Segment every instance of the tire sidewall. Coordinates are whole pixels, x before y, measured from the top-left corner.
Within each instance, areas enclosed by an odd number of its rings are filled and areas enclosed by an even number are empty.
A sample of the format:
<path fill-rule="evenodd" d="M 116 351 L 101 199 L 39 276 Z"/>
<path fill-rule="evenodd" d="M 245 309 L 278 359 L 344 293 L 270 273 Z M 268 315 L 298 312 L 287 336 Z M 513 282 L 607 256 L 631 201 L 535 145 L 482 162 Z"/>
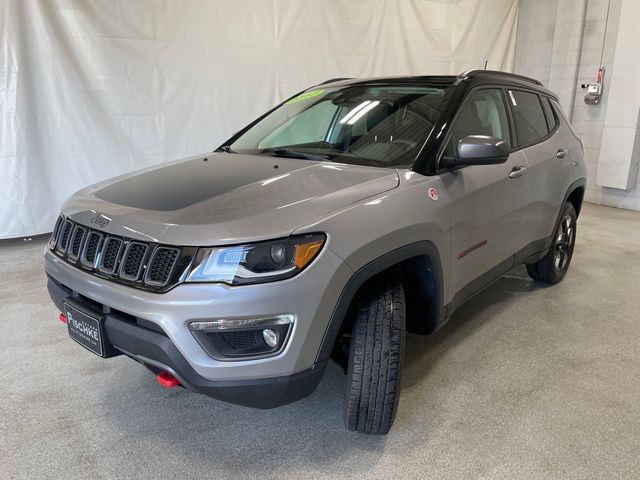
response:
<path fill-rule="evenodd" d="M 577 237 L 577 216 L 574 208 L 571 203 L 567 203 L 564 207 L 561 214 L 560 219 L 553 235 L 553 242 L 550 248 L 547 260 L 548 264 L 548 269 L 552 282 L 555 283 L 560 282 L 564 277 L 570 266 Z M 558 271 L 555 267 L 554 258 L 556 243 L 556 239 L 561 228 L 563 220 L 568 214 L 571 218 L 573 233 L 573 239 L 569 250 L 567 263 L 564 269 Z"/>

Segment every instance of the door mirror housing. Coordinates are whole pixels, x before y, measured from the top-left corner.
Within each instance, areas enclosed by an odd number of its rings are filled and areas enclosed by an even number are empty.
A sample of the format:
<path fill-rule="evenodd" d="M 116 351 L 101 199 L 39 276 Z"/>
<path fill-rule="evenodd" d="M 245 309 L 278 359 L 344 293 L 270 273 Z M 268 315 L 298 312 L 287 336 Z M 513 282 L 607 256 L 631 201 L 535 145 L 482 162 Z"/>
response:
<path fill-rule="evenodd" d="M 508 145 L 504 140 L 494 137 L 482 135 L 470 135 L 461 139 L 456 146 L 456 154 L 454 160 L 455 165 L 487 165 L 504 163 L 508 158 L 510 153 L 510 149 Z"/>

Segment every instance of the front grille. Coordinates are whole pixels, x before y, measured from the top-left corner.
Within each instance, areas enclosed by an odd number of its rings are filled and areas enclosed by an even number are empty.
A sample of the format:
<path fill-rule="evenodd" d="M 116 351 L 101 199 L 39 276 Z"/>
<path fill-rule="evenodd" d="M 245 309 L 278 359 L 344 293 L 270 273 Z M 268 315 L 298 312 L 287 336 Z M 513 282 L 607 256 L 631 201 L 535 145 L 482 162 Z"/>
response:
<path fill-rule="evenodd" d="M 151 260 L 149 269 L 146 278 L 146 282 L 153 285 L 165 285 L 171 274 L 174 265 L 175 265 L 179 252 L 178 248 L 158 247 L 154 253 Z"/>
<path fill-rule="evenodd" d="M 135 287 L 152 291 L 165 291 L 179 283 L 180 277 L 189 264 L 196 251 L 196 247 L 174 247 L 149 243 L 118 236 L 105 234 L 74 222 L 61 216 L 56 223 L 50 242 L 50 247 L 57 256 L 96 275 Z"/>
<path fill-rule="evenodd" d="M 70 235 L 73 227 L 73 223 L 69 220 L 66 220 L 61 228 L 60 237 L 57 242 L 56 251 L 63 254 L 65 253 L 67 248 Z"/>
<path fill-rule="evenodd" d="M 121 264 L 120 276 L 129 280 L 137 280 L 142 269 L 143 263 L 148 247 L 147 245 L 139 242 L 130 242 L 123 256 L 123 260 Z"/>
<path fill-rule="evenodd" d="M 60 232 L 61 227 L 64 221 L 64 217 L 61 215 L 59 215 L 56 221 L 51 237 L 49 241 L 49 247 L 50 249 L 54 249 Z"/>
<path fill-rule="evenodd" d="M 91 231 L 89 233 L 85 244 L 84 251 L 82 258 L 82 262 L 85 266 L 90 267 L 94 267 L 98 251 L 101 246 L 103 235 L 97 232 Z"/>
<path fill-rule="evenodd" d="M 82 243 L 86 232 L 85 228 L 78 225 L 74 228 L 73 234 L 71 238 L 71 246 L 67 256 L 76 262 L 80 254 Z"/>
<path fill-rule="evenodd" d="M 123 242 L 120 238 L 109 236 L 105 242 L 104 248 L 102 252 L 102 257 L 100 263 L 99 270 L 105 273 L 110 274 L 114 273 L 119 257 L 122 248 Z"/>

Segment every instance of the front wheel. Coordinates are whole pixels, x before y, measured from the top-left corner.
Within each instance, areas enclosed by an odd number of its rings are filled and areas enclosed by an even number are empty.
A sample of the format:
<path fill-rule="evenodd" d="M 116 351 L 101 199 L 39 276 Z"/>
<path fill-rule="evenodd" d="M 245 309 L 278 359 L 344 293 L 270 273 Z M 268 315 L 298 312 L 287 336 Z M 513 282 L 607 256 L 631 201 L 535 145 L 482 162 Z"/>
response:
<path fill-rule="evenodd" d="M 345 419 L 348 430 L 374 434 L 387 434 L 393 423 L 397 409 L 400 392 L 400 381 L 404 354 L 405 332 L 405 301 L 403 288 L 398 275 L 389 275 L 375 280 L 365 286 L 357 301 L 357 309 L 353 327 L 349 355 L 345 404 Z"/>
<path fill-rule="evenodd" d="M 527 265 L 527 270 L 529 275 L 532 279 L 551 284 L 557 283 L 561 281 L 566 273 L 570 264 L 572 258 L 576 236 L 577 215 L 573 206 L 571 203 L 567 203 L 564 208 L 562 213 L 561 220 L 554 233 L 553 242 L 546 256 L 536 263 Z"/>

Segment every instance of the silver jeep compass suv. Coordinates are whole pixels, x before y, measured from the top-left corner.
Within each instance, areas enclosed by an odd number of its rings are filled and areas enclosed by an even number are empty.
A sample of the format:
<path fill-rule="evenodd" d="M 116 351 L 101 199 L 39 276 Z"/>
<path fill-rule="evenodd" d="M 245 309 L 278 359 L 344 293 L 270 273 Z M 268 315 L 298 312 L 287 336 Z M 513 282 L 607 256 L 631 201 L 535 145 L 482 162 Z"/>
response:
<path fill-rule="evenodd" d="M 314 391 L 330 358 L 342 365 L 347 373 L 345 418 L 348 429 L 371 433 L 387 433 L 392 425 L 399 400 L 405 331 L 427 334 L 442 326 L 460 304 L 517 264 L 526 264 L 531 278 L 548 283 L 560 282 L 570 265 L 585 182 L 583 147 L 561 111 L 556 95 L 534 80 L 504 72 L 470 71 L 457 76 L 435 76 L 332 80 L 297 94 L 238 132 L 214 152 L 111 179 L 77 192 L 64 205 L 44 255 L 49 290 L 72 339 L 103 358 L 124 354 L 148 367 L 165 387 L 179 386 L 229 402 L 268 409 L 303 398 Z"/>

